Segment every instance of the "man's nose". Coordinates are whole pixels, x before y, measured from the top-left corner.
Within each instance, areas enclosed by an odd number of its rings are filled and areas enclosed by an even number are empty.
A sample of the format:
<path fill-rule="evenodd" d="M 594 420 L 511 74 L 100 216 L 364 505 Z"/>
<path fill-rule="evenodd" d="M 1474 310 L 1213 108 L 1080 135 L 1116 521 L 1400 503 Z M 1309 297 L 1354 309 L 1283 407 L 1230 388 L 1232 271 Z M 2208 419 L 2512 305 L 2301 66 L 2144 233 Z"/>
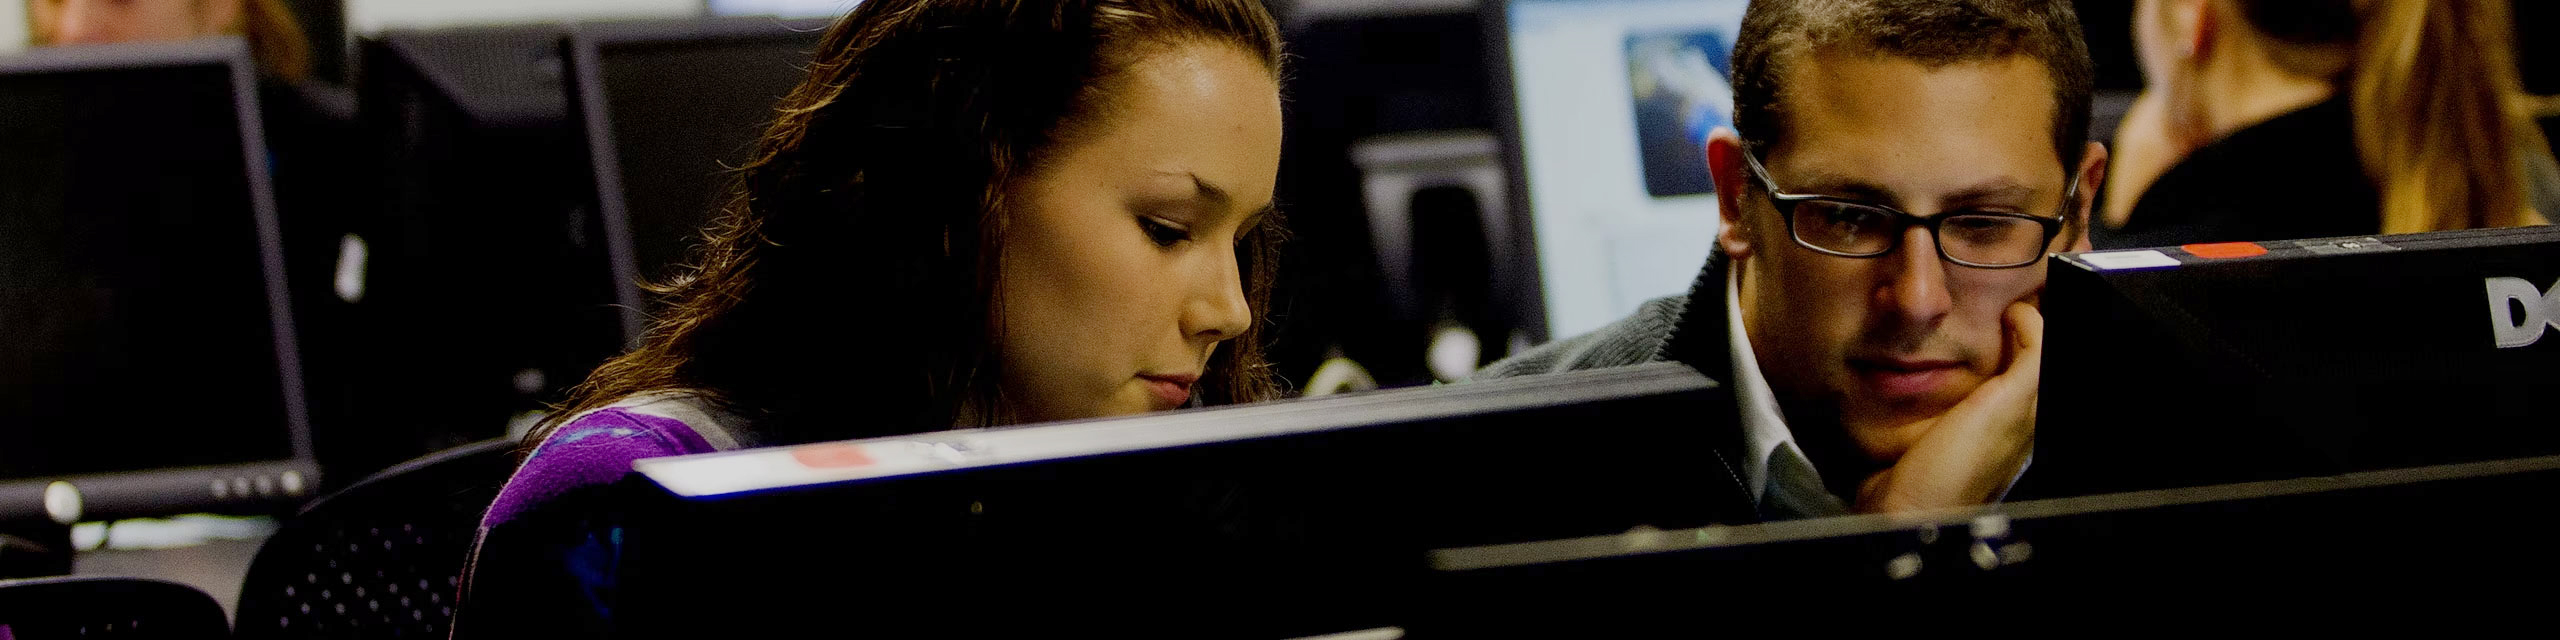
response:
<path fill-rule="evenodd" d="M 1908 327 L 1931 327 L 1952 310 L 1952 296 L 1947 287 L 1947 264 L 1942 261 L 1930 230 L 1926 226 L 1914 225 L 1903 231 L 1904 237 L 1898 250 L 1884 259 L 1891 264 L 1887 282 L 1879 291 L 1879 303 Z"/>

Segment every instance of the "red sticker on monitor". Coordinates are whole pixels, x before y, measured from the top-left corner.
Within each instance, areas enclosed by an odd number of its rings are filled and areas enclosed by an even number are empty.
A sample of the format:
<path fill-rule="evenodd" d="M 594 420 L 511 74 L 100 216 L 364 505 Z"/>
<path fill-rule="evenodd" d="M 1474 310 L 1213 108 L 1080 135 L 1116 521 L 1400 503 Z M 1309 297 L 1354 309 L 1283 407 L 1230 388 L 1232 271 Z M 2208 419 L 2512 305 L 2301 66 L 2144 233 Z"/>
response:
<path fill-rule="evenodd" d="M 2221 243 L 2187 244 L 2180 247 L 2190 254 L 2198 257 L 2220 259 L 2253 257 L 2263 255 L 2268 252 L 2264 247 L 2250 242 L 2225 242 Z"/>
<path fill-rule="evenodd" d="M 792 450 L 791 454 L 794 459 L 805 466 L 812 468 L 836 468 L 868 466 L 874 464 L 874 460 L 858 445 L 844 444 L 823 444 L 799 447 Z"/>

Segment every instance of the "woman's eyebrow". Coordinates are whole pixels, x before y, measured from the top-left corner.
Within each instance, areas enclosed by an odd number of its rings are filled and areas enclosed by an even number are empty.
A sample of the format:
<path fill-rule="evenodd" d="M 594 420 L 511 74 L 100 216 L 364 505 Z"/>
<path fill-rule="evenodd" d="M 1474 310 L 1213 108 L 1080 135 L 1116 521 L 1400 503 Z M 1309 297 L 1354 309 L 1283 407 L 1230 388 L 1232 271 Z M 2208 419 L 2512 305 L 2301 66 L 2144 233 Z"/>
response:
<path fill-rule="evenodd" d="M 1195 172 L 1183 171 L 1161 171 L 1161 175 L 1177 176 L 1189 179 L 1195 187 L 1194 198 L 1219 209 L 1229 206 L 1233 201 L 1233 197 L 1228 190 L 1201 177 Z"/>
<path fill-rule="evenodd" d="M 1231 209 L 1237 200 L 1229 190 L 1190 171 L 1163 170 L 1156 173 L 1162 176 L 1185 178 L 1192 183 L 1194 190 L 1190 198 L 1207 206 L 1207 210 L 1222 212 Z M 1277 211 L 1276 202 L 1267 202 L 1243 216 L 1242 228 L 1249 228 Z"/>

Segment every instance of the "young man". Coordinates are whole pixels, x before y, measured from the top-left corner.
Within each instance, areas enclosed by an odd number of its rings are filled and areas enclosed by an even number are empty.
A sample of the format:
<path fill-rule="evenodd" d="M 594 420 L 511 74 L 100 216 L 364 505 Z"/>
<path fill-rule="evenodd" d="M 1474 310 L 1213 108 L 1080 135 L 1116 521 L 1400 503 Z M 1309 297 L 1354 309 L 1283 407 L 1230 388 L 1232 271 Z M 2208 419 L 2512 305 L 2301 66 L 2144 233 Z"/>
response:
<path fill-rule="evenodd" d="M 2082 245 L 2093 194 L 2103 178 L 2105 151 L 2086 139 L 2091 71 L 2080 25 L 2065 0 L 1757 0 L 1748 8 L 1733 56 L 1736 131 L 1716 131 L 1705 150 L 1723 218 L 1716 248 L 1689 294 L 1649 302 L 1634 315 L 1600 331 L 1551 344 L 1488 367 L 1485 378 L 1668 361 L 1687 363 L 1732 390 L 1732 410 L 1710 410 L 1702 427 L 1730 433 L 1701 480 L 1714 486 L 1719 521 L 1741 521 L 1963 506 L 2000 499 L 2031 456 L 2042 320 L 2034 305 L 2043 286 L 2045 254 Z"/>

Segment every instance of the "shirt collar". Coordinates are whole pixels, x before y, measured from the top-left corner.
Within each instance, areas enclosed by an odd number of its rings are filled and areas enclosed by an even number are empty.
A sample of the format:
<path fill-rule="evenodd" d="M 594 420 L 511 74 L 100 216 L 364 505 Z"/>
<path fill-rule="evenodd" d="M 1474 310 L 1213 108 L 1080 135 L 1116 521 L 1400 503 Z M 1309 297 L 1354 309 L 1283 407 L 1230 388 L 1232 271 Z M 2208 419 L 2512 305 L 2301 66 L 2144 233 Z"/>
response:
<path fill-rule="evenodd" d="M 1842 513 L 1847 510 L 1837 497 L 1829 494 L 1819 475 L 1797 445 L 1753 351 L 1739 305 L 1737 273 L 1729 273 L 1725 283 L 1727 327 L 1737 405 L 1743 429 L 1745 458 L 1743 473 L 1751 495 L 1763 513 L 1793 517 Z M 1773 476 L 1787 476 L 1777 479 L 1779 491 L 1770 491 Z"/>

